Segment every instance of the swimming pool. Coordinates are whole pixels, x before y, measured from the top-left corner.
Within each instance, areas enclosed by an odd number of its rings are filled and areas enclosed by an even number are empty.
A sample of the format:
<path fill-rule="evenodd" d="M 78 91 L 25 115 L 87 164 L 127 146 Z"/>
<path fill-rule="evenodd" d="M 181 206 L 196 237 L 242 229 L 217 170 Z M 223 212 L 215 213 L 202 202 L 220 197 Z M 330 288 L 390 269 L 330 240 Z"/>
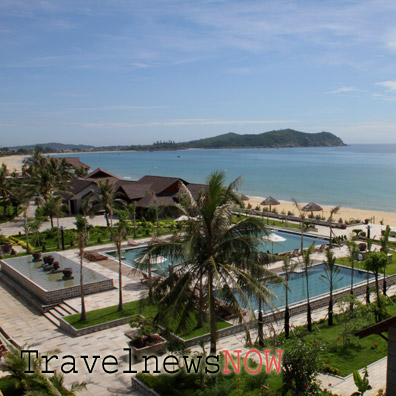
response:
<path fill-rule="evenodd" d="M 262 251 L 268 251 L 275 254 L 291 251 L 301 247 L 301 235 L 282 231 L 274 231 L 270 233 L 285 240 L 281 242 L 271 242 L 263 240 Z M 136 257 L 144 248 L 130 248 L 122 251 L 123 262 L 136 268 Z M 159 263 L 153 263 L 151 267 L 156 272 L 159 274 L 165 274 L 171 261 L 168 257 L 162 257 Z M 316 247 L 329 242 L 327 240 L 312 237 L 304 236 L 304 248 L 308 248 L 314 241 Z M 117 251 L 110 251 L 105 253 L 113 257 L 117 257 Z M 178 264 L 174 259 L 173 264 Z"/>
<path fill-rule="evenodd" d="M 325 274 L 325 264 L 319 264 L 311 267 L 309 271 L 309 286 L 310 300 L 324 294 L 329 293 L 329 282 L 320 276 Z M 304 272 L 293 272 L 289 278 L 289 290 L 288 295 L 289 301 L 289 305 L 303 301 L 307 299 L 306 290 L 306 280 Z M 336 265 L 340 270 L 339 274 L 335 277 L 335 281 L 333 287 L 333 291 L 346 287 L 350 287 L 352 270 L 347 267 Z M 277 295 L 279 299 L 273 298 L 272 300 L 275 306 L 278 308 L 285 306 L 285 286 L 282 284 L 269 284 L 268 288 Z M 367 272 L 355 269 L 354 274 L 354 284 L 358 284 L 358 283 L 367 281 Z M 252 297 L 249 300 L 251 305 L 254 310 L 258 310 L 258 299 Z M 268 311 L 274 307 L 266 306 L 262 307 L 264 311 Z M 374 277 L 373 273 L 368 275 L 370 279 Z M 240 301 L 241 305 L 246 307 L 244 303 Z"/>

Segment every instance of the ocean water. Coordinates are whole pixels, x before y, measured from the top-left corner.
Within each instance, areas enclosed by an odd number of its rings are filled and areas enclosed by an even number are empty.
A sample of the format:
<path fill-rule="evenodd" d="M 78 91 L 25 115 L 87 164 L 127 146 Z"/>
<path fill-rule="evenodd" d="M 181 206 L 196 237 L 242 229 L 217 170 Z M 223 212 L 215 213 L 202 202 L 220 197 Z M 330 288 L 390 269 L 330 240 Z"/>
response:
<path fill-rule="evenodd" d="M 315 201 L 321 204 L 366 209 L 372 209 L 396 212 L 396 145 L 351 145 L 343 147 L 292 148 L 276 149 L 229 149 L 133 152 L 120 152 L 76 154 L 93 169 L 100 167 L 120 177 L 132 180 L 136 180 L 145 175 L 176 176 L 195 183 L 204 183 L 208 175 L 215 170 L 225 170 L 228 182 L 242 175 L 240 191 L 247 195 L 266 197 L 270 195 L 280 200 L 289 200 L 293 197 L 301 202 Z"/>

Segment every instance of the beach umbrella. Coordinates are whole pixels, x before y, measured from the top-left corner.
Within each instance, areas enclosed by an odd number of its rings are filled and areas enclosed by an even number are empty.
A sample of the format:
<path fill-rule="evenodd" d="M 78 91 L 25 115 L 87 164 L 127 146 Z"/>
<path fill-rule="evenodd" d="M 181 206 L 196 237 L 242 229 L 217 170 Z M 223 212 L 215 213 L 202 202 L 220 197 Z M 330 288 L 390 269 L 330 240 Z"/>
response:
<path fill-rule="evenodd" d="M 261 205 L 265 206 L 269 206 L 270 210 L 269 210 L 271 213 L 272 206 L 279 205 L 280 203 L 279 201 L 274 198 L 270 196 L 261 202 Z"/>
<path fill-rule="evenodd" d="M 263 237 L 261 238 L 265 241 L 271 242 L 272 248 L 272 255 L 273 253 L 273 245 L 274 243 L 278 243 L 286 241 L 287 240 L 283 237 L 275 233 L 270 233 L 270 234 Z"/>
<path fill-rule="evenodd" d="M 313 217 L 313 212 L 322 211 L 323 211 L 323 208 L 317 204 L 313 202 L 310 202 L 310 203 L 304 206 L 301 210 L 305 212 L 311 212 L 311 216 Z"/>

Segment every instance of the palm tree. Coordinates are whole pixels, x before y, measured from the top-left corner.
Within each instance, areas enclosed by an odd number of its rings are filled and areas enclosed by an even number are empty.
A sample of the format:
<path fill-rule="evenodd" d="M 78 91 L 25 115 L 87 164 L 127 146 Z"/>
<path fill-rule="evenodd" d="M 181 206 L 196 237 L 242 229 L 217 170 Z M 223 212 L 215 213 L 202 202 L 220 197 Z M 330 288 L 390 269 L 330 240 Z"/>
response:
<path fill-rule="evenodd" d="M 351 264 L 351 277 L 350 296 L 352 297 L 354 294 L 353 290 L 354 280 L 354 265 L 358 255 L 359 249 L 357 244 L 353 241 L 350 241 L 347 243 L 349 255 L 349 259 Z M 353 300 L 351 298 L 350 308 L 352 312 L 353 309 Z"/>
<path fill-rule="evenodd" d="M 81 312 L 80 321 L 86 321 L 87 317 L 85 305 L 84 279 L 83 274 L 84 269 L 83 265 L 84 261 L 84 253 L 87 235 L 84 231 L 80 230 L 78 234 L 79 245 L 80 261 L 80 279 L 81 301 Z"/>
<path fill-rule="evenodd" d="M 112 236 L 113 220 L 113 215 L 117 207 L 122 205 L 123 201 L 119 198 L 117 198 L 114 188 L 109 179 L 105 179 L 105 181 L 100 180 L 98 183 L 99 191 L 97 196 L 98 202 L 94 206 L 92 210 L 95 212 L 101 209 L 105 211 L 105 216 L 107 227 L 110 227 L 111 234 Z"/>
<path fill-rule="evenodd" d="M 134 238 L 137 238 L 136 221 L 136 205 L 137 207 L 136 201 L 133 201 L 132 203 L 128 205 L 128 209 L 130 212 L 132 217 L 133 225 L 134 234 Z"/>
<path fill-rule="evenodd" d="M 8 376 L 16 381 L 17 390 L 25 395 L 30 396 L 75 396 L 75 393 L 87 387 L 85 382 L 80 383 L 74 382 L 68 390 L 64 383 L 64 375 L 55 373 L 50 377 L 45 376 L 41 371 L 42 357 L 35 357 L 31 355 L 21 353 L 21 349 L 10 344 L 7 345 L 8 351 L 4 355 L 0 363 L 0 370 L 9 374 Z M 25 346 L 23 350 L 29 350 Z M 45 355 L 51 356 L 51 352 Z"/>
<path fill-rule="evenodd" d="M 59 222 L 59 217 L 61 217 L 63 213 L 64 215 L 63 206 L 63 201 L 61 196 L 49 195 L 49 196 L 43 207 L 44 211 L 44 213 L 50 217 L 51 224 L 51 228 L 54 228 L 53 219 L 54 216 L 56 216 L 57 224 L 57 247 L 59 250 L 60 246 L 60 236 L 59 229 L 60 231 Z"/>
<path fill-rule="evenodd" d="M 384 233 L 381 238 L 380 243 L 381 241 L 381 251 L 388 255 L 388 244 L 391 230 L 390 227 L 387 227 Z M 383 283 L 383 293 L 386 297 L 386 268 L 388 263 L 388 259 L 385 263 L 384 261 L 384 266 L 383 270 L 384 272 Z"/>
<path fill-rule="evenodd" d="M 366 303 L 367 305 L 370 304 L 370 289 L 369 282 L 370 278 L 369 275 L 369 271 L 367 271 L 366 278 Z M 372 241 L 369 237 L 369 239 L 367 239 L 367 249 L 370 254 L 372 246 Z"/>
<path fill-rule="evenodd" d="M 285 337 L 289 339 L 290 327 L 290 313 L 288 301 L 289 301 L 288 297 L 289 289 L 289 280 L 291 275 L 294 271 L 298 265 L 298 262 L 294 263 L 291 262 L 291 260 L 290 256 L 284 256 L 283 259 L 283 264 L 282 269 L 284 274 L 285 280 L 285 306 L 284 321 Z"/>
<path fill-rule="evenodd" d="M 381 300 L 379 282 L 379 271 L 385 266 L 388 259 L 384 252 L 371 252 L 368 257 L 365 261 L 365 267 L 367 271 L 371 271 L 375 277 L 376 290 L 377 302 L 378 310 L 376 314 L 376 320 L 377 322 L 382 320 L 381 307 Z"/>
<path fill-rule="evenodd" d="M 3 210 L 2 217 L 6 218 L 7 216 L 7 211 L 10 198 L 11 194 L 12 196 L 12 191 L 11 184 L 7 176 L 8 176 L 9 173 L 6 165 L 2 164 L 0 168 L 0 194 L 3 206 Z"/>
<path fill-rule="evenodd" d="M 336 266 L 336 258 L 332 250 L 329 247 L 326 251 L 325 271 L 325 275 L 321 275 L 321 278 L 328 281 L 329 285 L 329 289 L 330 297 L 329 295 L 328 318 L 328 325 L 331 326 L 333 325 L 333 296 L 334 284 L 337 280 L 341 280 L 343 278 L 337 278 L 340 272 L 340 267 Z"/>
<path fill-rule="evenodd" d="M 301 249 L 300 254 L 302 255 L 305 253 L 303 252 L 304 246 L 304 233 L 305 217 L 306 217 L 305 213 L 302 209 L 300 204 L 299 204 L 295 198 L 292 198 L 292 201 L 298 212 L 301 219 Z"/>
<path fill-rule="evenodd" d="M 309 285 L 309 270 L 311 267 L 313 263 L 310 257 L 313 251 L 314 246 L 313 242 L 303 253 L 303 264 L 306 281 L 307 304 L 307 328 L 310 333 L 312 330 L 311 305 L 310 307 Z"/>
<path fill-rule="evenodd" d="M 333 231 L 332 227 L 333 219 L 333 215 L 337 213 L 339 211 L 340 207 L 338 206 L 334 207 L 330 210 L 330 215 L 328 220 L 330 221 L 329 230 L 330 231 L 329 238 L 329 242 L 330 250 L 332 247 Z"/>
<path fill-rule="evenodd" d="M 153 206 L 152 207 L 154 208 L 156 217 L 156 235 L 158 238 L 159 234 L 159 208 L 157 196 L 153 191 L 149 190 L 148 189 L 145 193 L 150 196 L 153 202 Z"/>
<path fill-rule="evenodd" d="M 244 327 L 250 342 L 250 334 L 239 301 L 243 301 L 254 316 L 247 294 L 241 285 L 249 284 L 249 292 L 252 290 L 266 302 L 272 304 L 270 297 L 274 295 L 260 280 L 265 274 L 274 275 L 260 264 L 259 249 L 262 243 L 260 237 L 265 230 L 263 222 L 257 218 L 248 217 L 234 223 L 233 216 L 235 205 L 239 203 L 239 196 L 234 192 L 241 179 L 236 180 L 228 186 L 224 185 L 225 173 L 217 171 L 209 176 L 206 189 L 196 202 L 188 189 L 181 182 L 180 191 L 187 199 L 176 205 L 185 216 L 197 218 L 196 222 L 191 220 L 180 240 L 165 242 L 149 247 L 142 253 L 141 262 L 144 262 L 147 257 L 161 255 L 169 258 L 171 253 L 177 262 L 171 274 L 156 287 L 155 296 L 159 301 L 159 318 L 163 324 L 167 318 L 177 319 L 179 323 L 177 331 L 181 330 L 193 316 L 199 299 L 201 285 L 204 304 L 197 305 L 206 311 L 210 327 L 210 352 L 216 354 L 217 324 L 216 311 L 219 304 L 218 297 L 227 300 L 236 310 L 238 316 Z M 261 276 L 258 278 L 251 273 L 259 273 L 261 267 Z"/>
<path fill-rule="evenodd" d="M 117 223 L 116 234 L 114 240 L 116 247 L 118 256 L 119 266 L 119 300 L 118 311 L 123 311 L 123 306 L 122 283 L 122 255 L 121 251 L 122 247 L 122 242 L 124 239 L 127 233 L 127 227 L 125 219 L 120 216 L 119 221 L 118 225 Z"/>

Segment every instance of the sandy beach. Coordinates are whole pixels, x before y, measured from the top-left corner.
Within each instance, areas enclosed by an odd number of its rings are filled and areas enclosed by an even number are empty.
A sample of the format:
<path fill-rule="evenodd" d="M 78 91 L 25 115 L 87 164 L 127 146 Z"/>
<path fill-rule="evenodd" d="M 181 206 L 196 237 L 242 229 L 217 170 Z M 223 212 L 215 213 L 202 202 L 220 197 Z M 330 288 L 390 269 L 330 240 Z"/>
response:
<path fill-rule="evenodd" d="M 349 221 L 352 219 L 356 220 L 358 219 L 363 221 L 368 218 L 372 224 L 381 224 L 382 221 L 384 225 L 396 227 L 396 213 L 385 212 L 379 211 L 340 207 L 339 211 L 333 216 L 334 221 L 338 221 L 340 217 L 341 219 Z M 279 199 L 280 205 L 271 207 L 276 209 L 278 213 L 288 213 L 288 211 L 292 212 L 296 215 L 298 215 L 298 211 L 293 203 L 289 201 L 280 201 Z M 262 202 L 264 198 L 258 197 L 250 197 L 246 204 L 250 202 L 253 209 Z M 323 215 L 327 220 L 330 215 L 330 210 L 334 207 L 328 206 L 324 206 L 318 203 L 323 209 Z M 322 212 L 314 212 L 314 215 L 322 215 Z M 307 203 L 299 203 L 302 207 Z M 261 210 L 264 206 L 260 206 Z"/>
<path fill-rule="evenodd" d="M 362 220 L 369 219 L 371 223 L 376 224 L 383 222 L 384 225 L 388 225 L 396 227 L 396 213 L 350 208 L 341 207 L 338 213 L 333 217 L 336 222 L 340 218 L 349 221 L 352 219 L 358 219 Z M 6 164 L 9 170 L 20 170 L 22 166 L 23 160 L 27 157 L 23 155 L 15 155 L 11 156 L 0 157 L 0 162 Z M 294 212 L 297 216 L 297 211 L 293 203 L 289 201 L 280 201 L 280 205 L 274 206 L 279 213 L 288 213 L 288 211 Z M 264 198 L 258 197 L 249 197 L 249 201 L 254 208 L 262 202 Z M 323 215 L 326 219 L 329 217 L 330 210 L 332 207 L 328 206 L 324 206 L 319 203 L 318 204 L 324 208 Z M 78 156 L 79 153 L 71 153 L 72 156 Z M 314 214 L 322 215 L 321 211 Z M 305 205 L 307 203 L 301 203 L 301 205 Z M 261 210 L 264 207 L 260 206 Z"/>
<path fill-rule="evenodd" d="M 28 156 L 22 155 L 11 155 L 13 156 L 8 156 L 0 157 L 0 163 L 6 165 L 9 171 L 21 170 L 23 164 L 23 160 Z"/>

